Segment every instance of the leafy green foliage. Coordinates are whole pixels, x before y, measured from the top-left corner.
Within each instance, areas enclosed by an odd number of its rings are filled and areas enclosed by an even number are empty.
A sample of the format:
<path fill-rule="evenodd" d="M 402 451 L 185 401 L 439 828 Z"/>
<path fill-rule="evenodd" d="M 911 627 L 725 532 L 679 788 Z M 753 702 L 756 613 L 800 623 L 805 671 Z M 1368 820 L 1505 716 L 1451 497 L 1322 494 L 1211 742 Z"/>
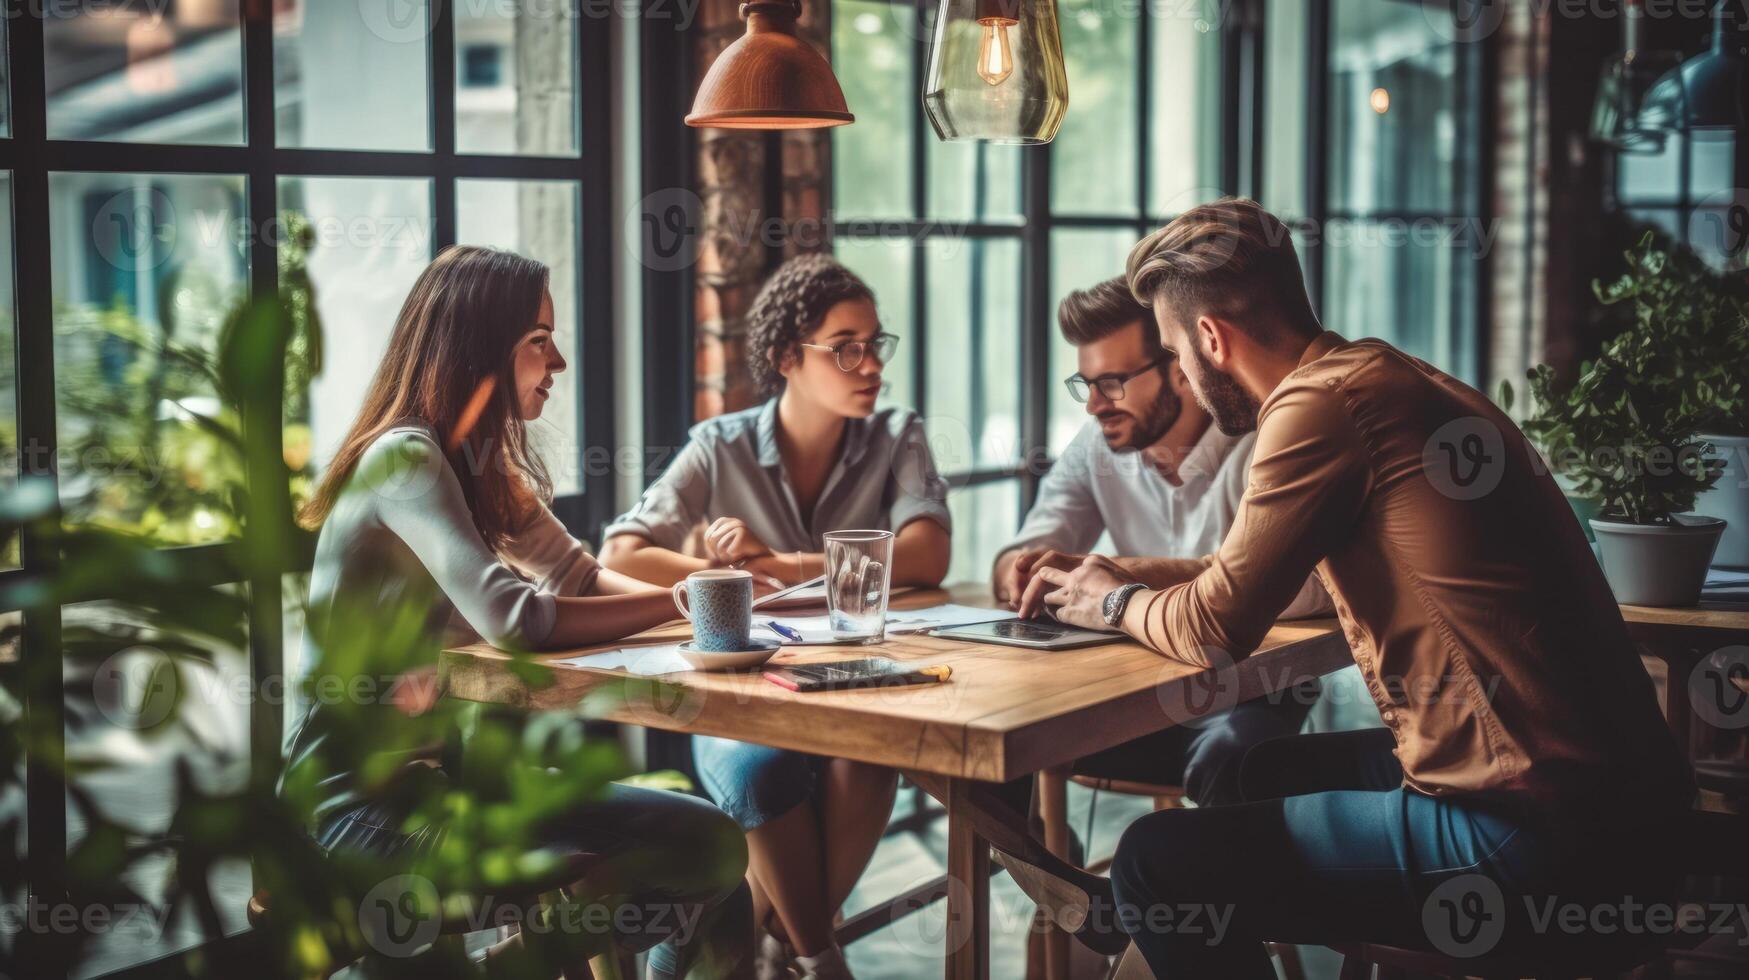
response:
<path fill-rule="evenodd" d="M 64 519 L 73 524 L 94 525 L 151 537 L 164 545 L 192 544 L 234 539 L 240 531 L 242 500 L 231 492 L 243 483 L 235 391 L 226 392 L 211 339 L 236 319 L 223 289 L 196 270 L 178 270 L 163 284 L 161 307 L 147 323 L 119 299 L 111 307 L 67 306 L 56 311 L 57 384 Z M 303 215 L 288 211 L 279 217 L 285 234 L 277 255 L 282 308 L 290 328 L 285 361 L 284 445 L 294 498 L 307 494 L 314 476 L 310 462 L 309 385 L 321 368 L 321 338 L 306 262 L 315 232 Z"/>
<path fill-rule="evenodd" d="M 327 738 L 289 767 L 279 760 L 279 706 L 265 687 L 249 689 L 255 752 L 242 785 L 212 786 L 179 761 L 169 832 L 144 834 L 98 804 L 83 781 L 111 762 L 60 753 L 62 719 L 51 712 L 22 710 L 31 699 L 65 698 L 69 726 L 106 723 L 100 678 L 127 654 L 150 650 L 136 735 L 151 740 L 175 731 L 190 698 L 209 695 L 186 678 L 216 668 L 222 651 L 247 650 L 260 623 L 279 624 L 267 587 L 295 565 L 303 544 L 291 508 L 308 463 L 287 455 L 284 420 L 306 411 L 303 391 L 320 363 L 319 323 L 295 238 L 280 293 L 234 309 L 224 319 L 216 358 L 197 356 L 162 337 L 151 346 L 161 399 L 202 387 L 218 396 L 216 412 L 164 421 L 129 417 L 140 405 L 92 401 L 89 410 L 111 414 L 141 439 L 204 439 L 201 494 L 159 497 L 128 512 L 174 514 L 198 499 L 223 507 L 235 522 L 236 546 L 177 553 L 162 550 L 164 524 L 69 520 L 52 488 L 27 479 L 0 496 L 0 543 L 29 531 L 56 565 L 0 579 L 0 600 L 29 617 L 0 629 L 0 799 L 22 800 L 25 767 L 58 776 L 83 830 L 57 881 L 33 881 L 33 890 L 76 908 L 153 907 L 123 884 L 145 858 L 170 858 L 160 911 L 185 916 L 214 941 L 225 933 L 212 881 L 215 870 L 247 861 L 272 910 L 246 946 L 214 946 L 188 962 L 195 974 L 218 976 L 305 976 L 359 959 L 377 976 L 472 977 L 482 971 L 442 945 L 387 954 L 361 933 L 361 903 L 386 881 L 413 874 L 432 886 L 407 896 L 421 917 L 466 912 L 489 896 L 534 901 L 542 891 L 577 880 L 572 857 L 542 850 L 542 822 L 589 801 L 626 769 L 613 745 L 584 742 L 578 716 L 492 712 L 437 696 L 439 649 L 429 626 L 436 594 L 355 597 L 309 625 L 322 638 L 320 659 L 296 685 L 306 702 L 321 699 Z M 331 790 L 325 781 L 347 773 L 366 794 L 392 794 L 411 809 L 406 832 L 442 824 L 442 844 L 418 859 L 325 856 L 310 835 L 311 814 Z M 21 930 L 0 953 L 0 976 L 55 974 L 73 969 L 94 932 L 81 923 L 72 929 Z M 494 976 L 548 977 L 607 943 L 605 935 L 552 930 L 494 968 Z M 21 806 L 0 819 L 0 898 L 13 901 L 26 872 Z M 671 854 L 616 856 L 615 874 L 575 901 L 611 901 L 644 864 L 676 860 Z M 410 753 L 435 744 L 454 746 L 456 762 L 440 780 L 429 767 L 404 765 Z M 102 602 L 102 612 L 46 630 L 68 604 Z M 539 681 L 551 673 L 531 658 L 519 657 L 520 675 Z M 734 860 L 739 839 L 722 842 L 723 861 Z M 255 636 L 257 655 L 278 640 Z"/>
<path fill-rule="evenodd" d="M 1600 302 L 1632 310 L 1632 326 L 1606 343 L 1597 358 L 1584 362 L 1571 385 L 1563 385 L 1549 365 L 1538 365 L 1527 374 L 1533 411 L 1523 426 L 1580 495 L 1599 502 L 1603 518 L 1641 524 L 1667 524 L 1672 514 L 1692 510 L 1696 496 L 1717 481 L 1721 467 L 1701 433 L 1741 431 L 1749 421 L 1749 308 L 1738 285 L 1721 279 L 1691 254 L 1658 248 L 1649 232 L 1627 256 L 1627 271 L 1613 282 L 1593 284 Z M 1512 388 L 1502 385 L 1503 400 L 1510 406 Z"/>

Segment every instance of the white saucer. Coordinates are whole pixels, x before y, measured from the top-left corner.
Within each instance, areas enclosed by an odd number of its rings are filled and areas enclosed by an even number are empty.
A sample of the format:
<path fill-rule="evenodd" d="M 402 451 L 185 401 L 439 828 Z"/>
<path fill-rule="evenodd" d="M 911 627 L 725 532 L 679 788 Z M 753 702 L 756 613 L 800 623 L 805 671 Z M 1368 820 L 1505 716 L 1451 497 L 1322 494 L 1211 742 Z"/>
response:
<path fill-rule="evenodd" d="M 764 664 L 782 647 L 779 641 L 751 637 L 749 649 L 734 651 L 706 651 L 693 649 L 693 641 L 682 642 L 678 648 L 679 655 L 691 666 L 699 670 L 725 670 L 753 668 Z"/>

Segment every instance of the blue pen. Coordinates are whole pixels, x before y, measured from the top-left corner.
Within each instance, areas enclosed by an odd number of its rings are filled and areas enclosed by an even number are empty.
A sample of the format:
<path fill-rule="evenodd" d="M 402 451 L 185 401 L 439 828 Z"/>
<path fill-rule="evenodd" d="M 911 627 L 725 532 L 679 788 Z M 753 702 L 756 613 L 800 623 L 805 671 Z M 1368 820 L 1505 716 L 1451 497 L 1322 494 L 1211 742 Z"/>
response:
<path fill-rule="evenodd" d="M 802 635 L 798 632 L 788 627 L 774 621 L 767 621 L 764 625 L 769 629 L 790 641 L 799 643 L 804 641 Z"/>

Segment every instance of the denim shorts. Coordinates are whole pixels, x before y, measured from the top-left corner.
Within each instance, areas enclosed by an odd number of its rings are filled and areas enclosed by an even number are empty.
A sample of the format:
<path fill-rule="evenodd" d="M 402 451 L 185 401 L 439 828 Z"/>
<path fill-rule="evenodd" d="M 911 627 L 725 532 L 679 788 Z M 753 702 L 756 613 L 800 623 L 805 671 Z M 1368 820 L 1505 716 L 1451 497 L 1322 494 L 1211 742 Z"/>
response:
<path fill-rule="evenodd" d="M 821 783 L 820 775 L 829 758 L 711 736 L 693 736 L 692 743 L 695 766 L 705 789 L 712 800 L 745 830 L 754 829 L 813 798 Z"/>

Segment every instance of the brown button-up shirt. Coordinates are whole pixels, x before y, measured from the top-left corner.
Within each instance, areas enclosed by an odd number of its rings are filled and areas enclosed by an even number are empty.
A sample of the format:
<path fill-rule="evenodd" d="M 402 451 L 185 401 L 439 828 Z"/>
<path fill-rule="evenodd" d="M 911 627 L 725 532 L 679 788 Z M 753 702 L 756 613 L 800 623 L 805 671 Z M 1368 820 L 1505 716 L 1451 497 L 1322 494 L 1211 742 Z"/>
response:
<path fill-rule="evenodd" d="M 1687 764 L 1660 716 L 1650 681 L 1579 525 L 1545 466 L 1515 424 L 1478 391 L 1378 340 L 1349 341 L 1325 332 L 1262 405 L 1249 484 L 1229 534 L 1200 576 L 1152 597 L 1144 612 L 1145 640 L 1165 655 L 1206 666 L 1250 654 L 1314 568 L 1330 594 L 1368 689 L 1395 738 L 1407 788 L 1431 795 L 1484 794 L 1518 797 L 1575 816 L 1613 795 L 1620 805 L 1636 799 L 1656 810 L 1686 803 L 1691 787 Z"/>

